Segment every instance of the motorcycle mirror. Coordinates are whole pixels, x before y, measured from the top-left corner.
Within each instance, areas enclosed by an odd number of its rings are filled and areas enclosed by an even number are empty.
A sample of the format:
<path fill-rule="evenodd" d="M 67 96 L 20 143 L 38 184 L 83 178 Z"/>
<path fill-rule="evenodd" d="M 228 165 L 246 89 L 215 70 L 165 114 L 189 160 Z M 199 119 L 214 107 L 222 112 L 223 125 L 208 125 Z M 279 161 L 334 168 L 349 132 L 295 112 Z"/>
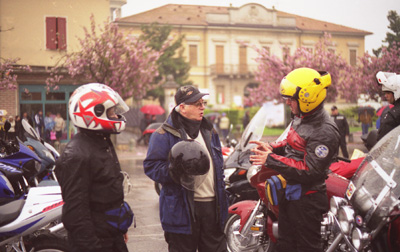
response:
<path fill-rule="evenodd" d="M 21 120 L 21 122 L 26 133 L 28 133 L 28 135 L 32 138 L 38 140 L 36 141 L 40 141 L 40 138 L 37 133 L 27 121 L 28 120 Z"/>

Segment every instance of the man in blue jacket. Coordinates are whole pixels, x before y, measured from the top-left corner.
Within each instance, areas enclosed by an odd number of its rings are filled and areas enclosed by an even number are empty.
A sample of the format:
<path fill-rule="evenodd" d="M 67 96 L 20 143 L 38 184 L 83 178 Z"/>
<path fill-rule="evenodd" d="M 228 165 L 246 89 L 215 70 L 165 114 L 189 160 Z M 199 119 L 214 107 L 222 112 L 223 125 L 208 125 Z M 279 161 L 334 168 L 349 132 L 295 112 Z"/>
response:
<path fill-rule="evenodd" d="M 177 251 L 181 252 L 192 251 L 207 252 L 211 251 L 216 252 L 226 251 L 226 240 L 223 229 L 228 212 L 228 204 L 224 189 L 223 172 L 223 159 L 221 149 L 220 140 L 212 124 L 203 117 L 206 103 L 203 99 L 204 93 L 200 93 L 198 89 L 193 86 L 184 86 L 179 88 L 175 96 L 176 107 L 172 110 L 170 115 L 161 127 L 152 134 L 150 141 L 146 159 L 144 161 L 144 170 L 147 176 L 162 185 L 160 196 L 160 217 L 169 251 Z M 210 168 L 205 180 L 201 185 L 193 190 L 189 190 L 174 181 L 180 181 L 175 178 L 174 169 L 168 158 L 171 149 L 176 143 L 188 139 L 192 139 L 203 145 L 208 151 L 210 161 Z"/>

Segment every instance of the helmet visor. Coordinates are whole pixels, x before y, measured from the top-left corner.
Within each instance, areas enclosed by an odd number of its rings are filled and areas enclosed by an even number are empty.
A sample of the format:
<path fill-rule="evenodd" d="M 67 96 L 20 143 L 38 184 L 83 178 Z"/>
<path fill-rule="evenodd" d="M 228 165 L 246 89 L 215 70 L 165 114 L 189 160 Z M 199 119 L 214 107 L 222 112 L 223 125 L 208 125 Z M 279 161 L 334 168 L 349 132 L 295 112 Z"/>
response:
<path fill-rule="evenodd" d="M 118 103 L 117 104 L 115 107 L 115 112 L 118 116 L 119 115 L 123 114 L 129 111 L 129 107 L 120 96 L 118 93 L 115 93 Z"/>
<path fill-rule="evenodd" d="M 297 90 L 297 85 L 294 84 L 286 78 L 285 78 L 281 81 L 280 88 L 280 93 L 282 96 L 283 97 L 292 97 L 296 94 Z"/>

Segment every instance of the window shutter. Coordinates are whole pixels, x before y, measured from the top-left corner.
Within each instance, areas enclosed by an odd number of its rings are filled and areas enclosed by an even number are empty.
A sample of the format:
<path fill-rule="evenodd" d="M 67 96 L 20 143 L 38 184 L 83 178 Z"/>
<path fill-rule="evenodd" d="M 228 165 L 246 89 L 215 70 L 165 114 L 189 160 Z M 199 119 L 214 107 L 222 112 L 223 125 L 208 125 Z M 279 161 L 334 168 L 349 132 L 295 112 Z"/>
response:
<path fill-rule="evenodd" d="M 56 17 L 46 17 L 46 48 L 52 50 L 58 49 L 57 48 L 57 35 L 56 37 L 57 32 Z"/>
<path fill-rule="evenodd" d="M 66 34 L 66 18 L 57 17 L 57 37 L 58 49 L 62 50 L 66 50 L 67 45 Z"/>

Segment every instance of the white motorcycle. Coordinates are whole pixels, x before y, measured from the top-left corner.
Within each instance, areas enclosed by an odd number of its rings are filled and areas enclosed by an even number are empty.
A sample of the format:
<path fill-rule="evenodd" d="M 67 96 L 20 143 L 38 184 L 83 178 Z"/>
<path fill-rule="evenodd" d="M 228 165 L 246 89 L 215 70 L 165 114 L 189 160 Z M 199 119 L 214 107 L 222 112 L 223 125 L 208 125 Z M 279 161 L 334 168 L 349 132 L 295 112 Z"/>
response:
<path fill-rule="evenodd" d="M 62 207 L 64 203 L 62 199 L 61 191 L 59 186 L 37 187 L 28 187 L 21 170 L 9 165 L 0 163 L 0 251 L 5 252 L 16 251 L 20 252 L 31 251 L 69 251 L 65 230 L 61 221 Z"/>

